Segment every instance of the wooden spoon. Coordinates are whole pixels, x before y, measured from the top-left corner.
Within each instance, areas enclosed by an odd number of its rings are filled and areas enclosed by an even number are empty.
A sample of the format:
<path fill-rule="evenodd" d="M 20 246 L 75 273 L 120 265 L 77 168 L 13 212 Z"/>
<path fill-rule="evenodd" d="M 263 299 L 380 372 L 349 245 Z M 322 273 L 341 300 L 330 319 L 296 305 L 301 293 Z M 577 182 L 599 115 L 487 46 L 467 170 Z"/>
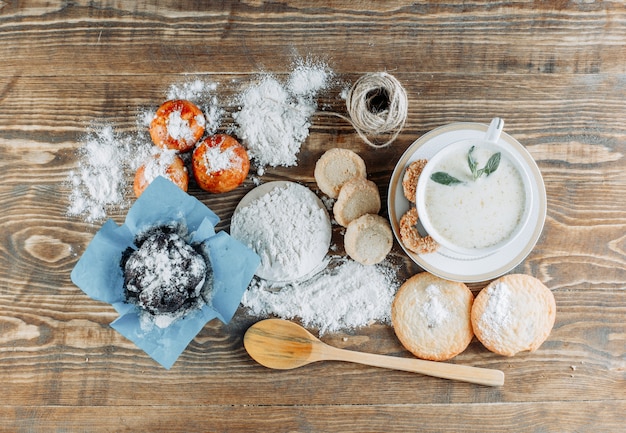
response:
<path fill-rule="evenodd" d="M 491 386 L 502 386 L 504 382 L 504 375 L 502 371 L 461 365 L 450 364 L 411 358 L 404 358 L 358 352 L 332 347 L 322 342 L 302 327 L 292 322 L 279 319 L 265 319 L 251 326 L 244 336 L 244 346 L 251 357 L 265 367 L 276 369 L 292 369 L 306 365 L 313 362 L 327 360 L 344 361 L 358 363 L 371 366 L 414 372 L 441 378 L 457 380 Z"/>

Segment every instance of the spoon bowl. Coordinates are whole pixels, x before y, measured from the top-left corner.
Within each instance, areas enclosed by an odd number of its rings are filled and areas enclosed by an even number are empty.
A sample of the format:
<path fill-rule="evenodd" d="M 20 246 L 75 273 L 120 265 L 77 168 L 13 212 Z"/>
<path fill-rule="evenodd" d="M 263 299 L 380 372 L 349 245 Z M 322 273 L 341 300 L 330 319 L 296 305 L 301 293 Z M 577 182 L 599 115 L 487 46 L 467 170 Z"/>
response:
<path fill-rule="evenodd" d="M 502 386 L 504 382 L 504 376 L 503 371 L 410 358 L 403 358 L 358 352 L 332 347 L 322 342 L 304 328 L 292 322 L 280 319 L 267 319 L 256 323 L 247 330 L 244 336 L 244 347 L 251 357 L 260 364 L 268 368 L 285 370 L 297 368 L 318 361 L 343 361 L 357 363 L 377 367 L 413 372 L 436 377 L 492 386 Z"/>

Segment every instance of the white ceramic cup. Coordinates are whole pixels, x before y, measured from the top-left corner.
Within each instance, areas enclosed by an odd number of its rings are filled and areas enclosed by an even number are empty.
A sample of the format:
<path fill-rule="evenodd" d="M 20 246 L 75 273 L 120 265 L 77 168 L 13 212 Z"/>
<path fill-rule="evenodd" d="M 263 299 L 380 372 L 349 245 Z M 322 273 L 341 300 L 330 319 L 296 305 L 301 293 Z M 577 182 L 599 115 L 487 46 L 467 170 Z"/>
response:
<path fill-rule="evenodd" d="M 442 246 L 455 253 L 475 257 L 491 254 L 506 247 L 517 238 L 529 221 L 531 205 L 533 199 L 530 171 L 523 162 L 522 156 L 498 143 L 504 122 L 499 118 L 494 117 L 484 138 L 462 140 L 449 144 L 430 158 L 419 177 L 416 194 L 416 205 L 420 221 L 426 232 Z M 472 177 L 467 156 L 473 146 L 472 155 L 476 152 L 483 156 L 500 153 L 500 166 L 490 175 L 483 175 L 476 179 Z M 448 185 L 436 185 L 431 176 L 443 166 L 450 165 L 451 158 L 455 158 L 457 166 L 465 165 L 465 172 L 457 175 L 461 183 Z M 485 162 L 481 160 L 476 169 L 484 168 Z"/>

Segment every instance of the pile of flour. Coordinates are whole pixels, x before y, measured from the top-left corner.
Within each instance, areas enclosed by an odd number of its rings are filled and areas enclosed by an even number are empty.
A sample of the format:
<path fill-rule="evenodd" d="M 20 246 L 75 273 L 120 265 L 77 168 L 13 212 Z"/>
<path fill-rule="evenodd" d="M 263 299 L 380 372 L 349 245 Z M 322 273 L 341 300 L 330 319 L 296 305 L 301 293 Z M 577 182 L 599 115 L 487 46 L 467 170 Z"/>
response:
<path fill-rule="evenodd" d="M 242 92 L 238 99 L 240 110 L 232 115 L 236 124 L 235 132 L 247 148 L 250 157 L 256 164 L 261 176 L 265 166 L 277 167 L 282 166 L 287 167 L 297 165 L 297 157 L 302 144 L 309 135 L 310 119 L 317 109 L 317 95 L 330 84 L 333 74 L 326 64 L 300 60 L 296 65 L 285 83 L 280 82 L 277 78 L 271 75 L 265 75 Z"/>
<path fill-rule="evenodd" d="M 389 323 L 392 302 L 399 285 L 396 279 L 396 270 L 385 263 L 371 266 L 364 265 L 349 259 L 337 258 L 334 264 L 309 280 L 291 283 L 276 291 L 269 283 L 255 279 L 243 296 L 242 303 L 251 315 L 258 317 L 277 316 L 284 319 L 299 319 L 305 327 L 317 328 L 320 334 L 353 329 L 369 325 L 375 322 Z"/>
<path fill-rule="evenodd" d="M 326 210 L 318 202 L 314 193 L 304 186 L 294 183 L 287 183 L 272 188 L 265 194 L 235 212 L 232 218 L 230 232 L 231 236 L 245 244 L 260 256 L 261 262 L 256 274 L 267 280 L 278 281 L 289 281 L 304 277 L 320 267 L 329 249 L 332 234 L 330 219 Z"/>

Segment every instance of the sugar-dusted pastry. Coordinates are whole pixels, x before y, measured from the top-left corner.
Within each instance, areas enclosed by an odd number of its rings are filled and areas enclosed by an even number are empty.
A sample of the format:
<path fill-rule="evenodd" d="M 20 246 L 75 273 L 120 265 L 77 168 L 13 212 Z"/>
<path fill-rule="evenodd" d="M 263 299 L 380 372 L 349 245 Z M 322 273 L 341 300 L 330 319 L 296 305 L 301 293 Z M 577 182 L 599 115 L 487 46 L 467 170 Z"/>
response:
<path fill-rule="evenodd" d="M 397 292 L 392 305 L 392 323 L 396 334 L 403 346 L 417 357 L 430 360 L 439 361 L 450 359 L 465 350 L 471 341 L 473 336 L 470 317 L 473 300 L 473 295 L 464 283 L 445 280 L 426 272 L 422 272 L 408 279 Z"/>
<path fill-rule="evenodd" d="M 219 134 L 205 139 L 196 147 L 193 153 L 192 164 L 194 177 L 201 188 L 212 193 L 221 193 L 230 191 L 243 183 L 249 171 L 250 163 L 247 151 L 235 138 L 224 134 Z"/>
<path fill-rule="evenodd" d="M 133 189 L 136 197 L 139 197 L 152 181 L 159 176 L 163 176 L 179 186 L 182 190 L 186 192 L 188 188 L 188 183 L 189 175 L 182 159 L 176 155 L 176 152 L 171 150 L 163 150 L 165 151 L 155 153 L 137 170 L 134 178 Z"/>
<path fill-rule="evenodd" d="M 490 351 L 507 356 L 512 356 L 521 351 L 534 351 L 547 339 L 555 322 L 556 310 L 556 304 L 552 292 L 540 281 L 532 276 L 520 274 L 510 274 L 493 281 L 478 294 L 474 303 L 471 316 L 473 328 L 477 338 Z"/>
<path fill-rule="evenodd" d="M 191 102 L 186 100 L 169 100 L 162 104 L 158 109 L 155 116 L 151 122 L 149 131 L 154 144 L 162 148 L 172 149 L 181 152 L 185 152 L 191 150 L 201 138 L 204 133 L 206 124 L 206 120 L 200 108 Z"/>

